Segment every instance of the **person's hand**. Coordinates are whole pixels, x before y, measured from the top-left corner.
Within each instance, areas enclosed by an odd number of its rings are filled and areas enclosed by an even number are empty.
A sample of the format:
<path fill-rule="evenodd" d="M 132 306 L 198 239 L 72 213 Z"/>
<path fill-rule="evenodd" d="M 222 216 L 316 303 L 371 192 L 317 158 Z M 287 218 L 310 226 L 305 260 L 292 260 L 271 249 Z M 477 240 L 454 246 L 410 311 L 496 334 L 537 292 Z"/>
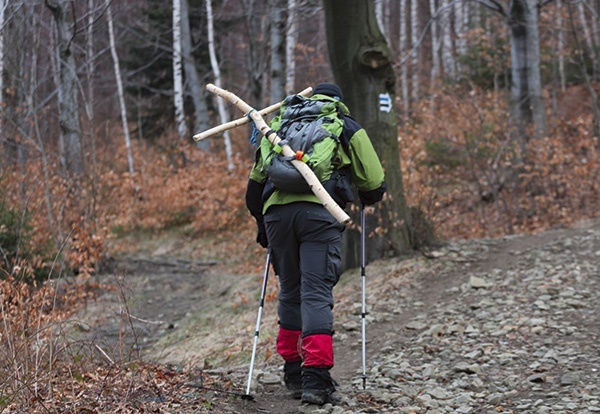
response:
<path fill-rule="evenodd" d="M 380 201 L 381 201 L 386 190 L 386 186 L 384 182 L 380 187 L 374 190 L 366 191 L 358 191 L 359 198 L 361 203 L 365 205 L 372 205 Z"/>
<path fill-rule="evenodd" d="M 268 246 L 268 241 L 266 233 L 263 231 L 262 233 L 259 229 L 259 231 L 257 234 L 256 242 L 260 244 L 263 248 L 267 248 Z"/>

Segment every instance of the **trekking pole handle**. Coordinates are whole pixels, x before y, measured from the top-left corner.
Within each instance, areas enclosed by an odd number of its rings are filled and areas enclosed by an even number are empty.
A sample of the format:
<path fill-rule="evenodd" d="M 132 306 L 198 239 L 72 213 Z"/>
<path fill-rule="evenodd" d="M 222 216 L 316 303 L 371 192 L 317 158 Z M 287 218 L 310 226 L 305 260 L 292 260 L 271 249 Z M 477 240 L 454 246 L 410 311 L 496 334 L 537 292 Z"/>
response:
<path fill-rule="evenodd" d="M 294 157 L 291 161 L 292 165 L 297 169 L 307 182 L 311 190 L 324 206 L 340 224 L 347 224 L 351 221 L 350 217 L 333 199 L 325 189 L 314 173 L 307 164 L 299 160 L 295 159 L 295 152 L 287 145 L 283 145 L 282 150 L 282 154 L 288 157 Z M 245 113 L 249 114 L 259 131 L 274 145 L 279 144 L 281 140 L 275 131 L 274 132 L 264 120 L 261 114 L 234 94 L 228 91 L 211 84 L 207 84 L 206 88 L 212 93 L 227 100 L 237 107 Z"/>
<path fill-rule="evenodd" d="M 192 137 L 196 141 L 200 141 L 207 138 L 230 129 L 249 123 L 250 119 L 246 116 L 237 119 L 217 126 L 195 135 Z M 283 102 L 276 103 L 261 110 L 258 112 L 263 116 L 264 116 L 279 110 Z M 310 95 L 312 91 L 312 87 L 308 87 L 297 94 L 305 97 Z"/>

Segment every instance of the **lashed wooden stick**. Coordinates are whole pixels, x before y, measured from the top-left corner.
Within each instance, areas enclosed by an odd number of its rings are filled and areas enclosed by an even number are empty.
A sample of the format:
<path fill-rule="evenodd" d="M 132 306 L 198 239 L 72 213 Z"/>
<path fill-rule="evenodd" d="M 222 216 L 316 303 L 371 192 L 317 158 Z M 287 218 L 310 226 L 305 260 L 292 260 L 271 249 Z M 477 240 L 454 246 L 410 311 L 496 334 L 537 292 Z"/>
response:
<path fill-rule="evenodd" d="M 327 192 L 314 173 L 307 164 L 294 158 L 291 162 L 294 166 L 301 174 L 307 182 L 311 190 L 317 197 L 323 205 L 333 216 L 336 220 L 342 224 L 348 224 L 351 220 L 347 213 L 339 206 Z M 259 131 L 274 145 L 279 144 L 281 140 L 275 131 L 271 130 L 269 126 L 264 120 L 259 112 L 254 109 L 234 94 L 210 83 L 206 87 L 210 92 L 222 98 L 226 99 L 245 113 L 249 114 Z M 286 156 L 295 157 L 295 152 L 287 145 L 282 146 L 282 153 Z"/>
<path fill-rule="evenodd" d="M 193 138 L 194 140 L 199 141 L 217 134 L 225 131 L 245 124 L 251 121 L 247 116 L 243 117 L 215 127 L 201 133 L 194 135 Z M 283 102 L 279 102 L 274 104 L 259 111 L 259 114 L 263 117 L 278 110 L 281 106 Z M 309 87 L 304 90 L 298 93 L 298 95 L 309 96 L 313 89 Z"/>

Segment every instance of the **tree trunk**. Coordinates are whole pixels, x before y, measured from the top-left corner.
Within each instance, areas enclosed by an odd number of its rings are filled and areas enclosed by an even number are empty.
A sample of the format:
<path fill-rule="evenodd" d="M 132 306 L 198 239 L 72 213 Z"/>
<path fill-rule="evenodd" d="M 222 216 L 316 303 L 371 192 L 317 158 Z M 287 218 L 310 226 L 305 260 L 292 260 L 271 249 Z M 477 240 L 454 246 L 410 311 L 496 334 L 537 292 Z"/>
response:
<path fill-rule="evenodd" d="M 288 0 L 288 10 L 286 34 L 286 77 L 285 86 L 286 96 L 295 93 L 295 76 L 296 72 L 295 51 L 298 38 L 297 23 L 298 19 L 297 6 L 297 0 Z"/>
<path fill-rule="evenodd" d="M 596 48 L 593 35 L 588 23 L 585 11 L 586 6 L 584 1 L 577 2 L 577 9 L 579 17 L 580 24 L 583 32 L 582 34 L 584 42 L 586 46 L 586 51 L 592 63 L 593 67 L 593 73 L 596 74 L 596 65 L 597 61 L 595 52 Z"/>
<path fill-rule="evenodd" d="M 431 39 L 432 61 L 430 76 L 431 99 L 433 104 L 435 95 L 433 92 L 435 89 L 435 83 L 436 83 L 440 73 L 440 59 L 439 55 L 440 47 L 440 43 L 438 35 L 438 30 L 439 25 L 438 23 L 439 19 L 434 19 L 431 24 Z M 437 15 L 436 0 L 429 0 L 430 8 L 430 12 L 431 16 Z"/>
<path fill-rule="evenodd" d="M 72 49 L 75 25 L 70 0 L 46 0 L 46 5 L 52 12 L 56 25 L 58 65 L 58 93 L 60 136 L 61 162 L 66 171 L 80 177 L 83 168 L 80 133 L 80 127 L 77 88 L 77 69 Z"/>
<path fill-rule="evenodd" d="M 390 42 L 389 30 L 390 30 L 389 24 L 390 18 L 390 6 L 388 0 L 375 0 L 375 9 L 376 17 L 380 30 L 388 43 Z"/>
<path fill-rule="evenodd" d="M 411 79 L 411 90 L 412 92 L 411 97 L 414 102 L 417 102 L 419 98 L 420 84 L 420 71 L 419 52 L 420 48 L 418 47 L 420 27 L 419 22 L 419 10 L 418 6 L 419 2 L 418 0 L 410 0 L 411 4 L 411 14 L 410 18 L 411 24 L 411 42 L 413 55 L 411 61 L 412 78 Z"/>
<path fill-rule="evenodd" d="M 131 142 L 127 117 L 127 113 L 125 101 L 123 85 L 116 45 L 113 24 L 113 19 L 110 5 L 112 0 L 106 0 L 107 14 L 109 33 L 110 47 L 113 60 L 114 69 L 121 114 L 121 118 L 127 153 L 128 165 L 130 174 L 134 174 L 134 165 L 131 147 Z"/>
<path fill-rule="evenodd" d="M 175 120 L 179 137 L 182 138 L 186 137 L 188 133 L 185 117 L 183 93 L 182 53 L 181 30 L 181 4 L 182 0 L 173 0 L 173 60 L 173 76 L 174 84 L 173 88 L 174 94 L 174 98 Z"/>
<path fill-rule="evenodd" d="M 407 14 L 406 16 L 408 0 L 400 0 L 400 5 L 399 44 L 400 55 L 402 56 L 406 55 L 408 48 L 408 35 Z M 405 61 L 401 67 L 401 85 L 404 114 L 405 118 L 409 116 L 410 104 L 409 86 L 408 65 Z"/>
<path fill-rule="evenodd" d="M 460 58 L 466 55 L 467 51 L 467 37 L 468 17 L 468 4 L 463 2 L 458 2 L 454 4 L 454 16 L 456 39 L 455 43 L 456 45 L 456 53 L 459 58 L 456 62 L 456 67 L 459 78 L 462 70 L 460 63 Z"/>
<path fill-rule="evenodd" d="M 540 67 L 540 55 L 538 25 L 538 12 L 536 4 L 533 0 L 512 0 L 510 7 L 511 49 L 512 67 L 512 92 L 514 103 L 514 113 L 520 132 L 520 136 L 527 142 L 526 127 L 532 123 L 537 137 L 545 134 L 546 124 L 545 108 L 542 95 Z"/>
<path fill-rule="evenodd" d="M 205 96 L 205 90 L 201 81 L 192 53 L 192 41 L 189 20 L 189 7 L 188 0 L 182 0 L 181 7 L 181 30 L 182 54 L 186 83 L 188 85 L 194 107 L 194 135 L 210 128 L 210 124 Z M 197 143 L 197 147 L 206 152 L 210 152 L 210 140 L 202 140 Z"/>
<path fill-rule="evenodd" d="M 558 60 L 558 72 L 560 87 L 563 92 L 566 90 L 565 61 L 564 55 L 565 51 L 565 36 L 563 28 L 564 27 L 563 8 L 563 0 L 557 0 L 557 47 L 555 55 Z"/>
<path fill-rule="evenodd" d="M 221 87 L 221 77 L 219 65 L 216 55 L 214 37 L 212 5 L 212 0 L 206 0 L 207 20 L 207 25 L 209 44 L 209 51 L 211 63 L 215 79 L 214 83 L 217 87 Z M 226 154 L 228 162 L 228 170 L 232 172 L 234 168 L 233 159 L 233 155 L 229 131 L 225 131 L 223 134 L 225 145 Z M 224 103 L 222 99 L 217 99 L 217 103 L 220 121 L 221 125 L 227 123 L 229 119 Z"/>
<path fill-rule="evenodd" d="M 578 56 L 580 69 L 589 91 L 592 102 L 592 108 L 594 116 L 594 134 L 596 138 L 596 145 L 600 144 L 600 108 L 598 102 L 598 97 L 592 83 L 592 81 L 588 75 L 584 57 L 583 48 L 579 39 L 578 33 L 575 28 L 573 12 L 571 3 L 567 2 L 569 21 L 575 44 L 575 49 L 579 51 Z"/>
<path fill-rule="evenodd" d="M 282 102 L 285 97 L 285 58 L 286 54 L 285 43 L 285 16 L 286 0 L 269 0 L 269 7 L 271 40 L 270 51 L 271 49 L 270 88 L 270 103 Z"/>
<path fill-rule="evenodd" d="M 247 34 L 248 44 L 248 64 L 250 80 L 250 103 L 256 108 L 263 106 L 263 75 L 266 70 L 266 61 L 265 50 L 267 50 L 265 39 L 266 36 L 264 28 L 266 20 L 255 17 L 265 15 L 265 10 L 256 6 L 264 6 L 263 2 L 255 0 L 243 0 L 242 3 L 246 17 Z"/>
<path fill-rule="evenodd" d="M 4 30 L 0 30 L 0 108 L 4 108 L 4 102 L 3 95 L 4 85 L 3 81 L 4 75 Z M 4 28 L 5 14 L 5 0 L 0 0 L 0 28 Z M 4 135 L 2 126 L 4 122 L 3 116 L 4 118 L 5 111 L 2 109 L 0 113 L 3 117 L 0 117 L 0 137 L 5 137 Z M 4 167 L 3 157 L 5 156 L 4 151 L 0 156 L 0 169 Z M 3 147 L 8 143 L 5 138 L 1 138 L 0 143 L 1 141 Z M 8 156 L 7 159 L 8 162 Z"/>
<path fill-rule="evenodd" d="M 3 93 L 4 85 L 3 81 L 4 71 L 4 30 L 0 30 L 0 109 L 3 105 Z M 0 0 L 0 28 L 4 28 L 5 14 L 5 0 Z M 1 135 L 1 129 L 0 130 L 0 137 Z M 0 126 L 1 127 L 1 122 Z"/>
<path fill-rule="evenodd" d="M 589 5 L 591 11 L 592 27 L 592 37 L 596 50 L 600 44 L 600 5 L 598 1 L 594 1 L 593 4 Z M 594 68 L 595 70 L 593 74 L 593 80 L 596 81 L 598 80 L 600 73 L 600 68 L 599 66 L 600 62 L 598 58 L 598 53 L 596 53 L 596 60 L 594 64 Z"/>
<path fill-rule="evenodd" d="M 441 8 L 444 10 L 440 15 L 440 26 L 442 33 L 442 40 L 441 44 L 442 48 L 442 60 L 445 77 L 451 80 L 454 80 L 456 76 L 456 71 L 454 57 L 452 36 L 451 29 L 451 19 L 450 14 L 452 9 L 449 6 L 449 0 L 442 0 Z"/>
<path fill-rule="evenodd" d="M 88 130 L 87 137 L 84 133 L 84 145 L 87 142 L 86 148 L 89 148 L 89 157 L 88 166 L 88 175 L 91 188 L 87 194 L 89 209 L 87 215 L 88 220 L 95 224 L 90 227 L 95 227 L 97 216 L 97 207 L 99 174 L 98 173 L 95 128 L 95 79 L 94 75 L 96 72 L 95 39 L 94 35 L 97 28 L 95 24 L 98 10 L 104 10 L 104 7 L 99 0 L 100 7 L 96 7 L 96 0 L 88 0 L 87 22 L 86 33 L 85 68 L 87 87 L 87 95 L 84 104 L 88 125 Z"/>
<path fill-rule="evenodd" d="M 370 235 L 367 250 L 368 260 L 405 253 L 411 248 L 409 233 L 410 222 L 403 189 L 398 146 L 398 133 L 397 120 L 394 106 L 395 98 L 395 80 L 389 48 L 378 27 L 372 2 L 367 0 L 349 2 L 342 0 L 325 0 L 327 40 L 330 62 L 336 81 L 344 91 L 345 101 L 353 114 L 369 134 L 386 172 L 387 197 L 375 207 L 374 214 L 368 216 L 366 232 Z M 360 236 L 356 230 L 349 229 L 345 232 L 343 264 L 345 268 L 355 267 L 359 264 Z M 383 231 L 371 235 L 377 226 Z M 356 212 L 354 212 L 354 222 L 359 223 Z"/>

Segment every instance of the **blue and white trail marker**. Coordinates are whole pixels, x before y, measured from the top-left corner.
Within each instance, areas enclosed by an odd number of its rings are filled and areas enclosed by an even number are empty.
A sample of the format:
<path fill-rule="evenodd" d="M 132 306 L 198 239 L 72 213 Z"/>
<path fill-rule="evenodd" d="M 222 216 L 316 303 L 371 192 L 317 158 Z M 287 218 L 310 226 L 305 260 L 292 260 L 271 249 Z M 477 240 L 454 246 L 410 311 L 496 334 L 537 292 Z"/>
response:
<path fill-rule="evenodd" d="M 389 93 L 384 93 L 386 94 L 379 94 L 379 103 L 380 111 L 389 113 L 391 111 L 392 107 L 392 102 Z"/>

